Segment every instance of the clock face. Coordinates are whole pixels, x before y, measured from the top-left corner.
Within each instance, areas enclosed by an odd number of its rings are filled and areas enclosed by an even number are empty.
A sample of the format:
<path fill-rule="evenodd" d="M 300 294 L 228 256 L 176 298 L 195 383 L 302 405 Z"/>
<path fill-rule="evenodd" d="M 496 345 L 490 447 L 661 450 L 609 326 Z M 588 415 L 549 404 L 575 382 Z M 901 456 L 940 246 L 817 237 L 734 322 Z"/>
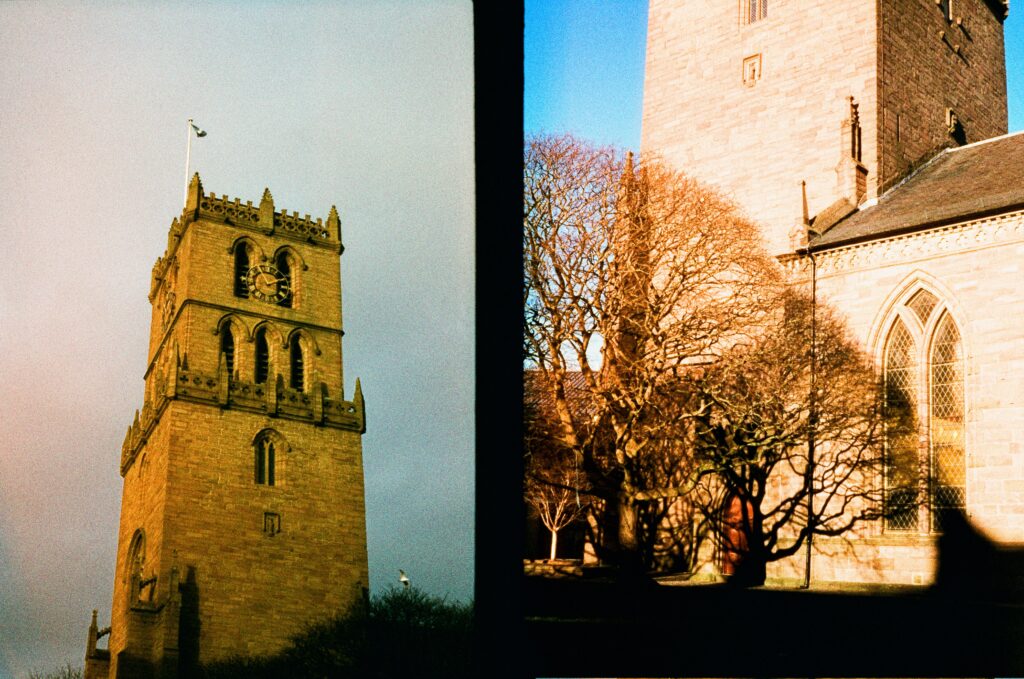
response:
<path fill-rule="evenodd" d="M 277 268 L 269 264 L 260 264 L 250 268 L 243 279 L 245 282 L 251 297 L 264 302 L 276 304 L 286 299 L 291 293 L 288 280 Z"/>

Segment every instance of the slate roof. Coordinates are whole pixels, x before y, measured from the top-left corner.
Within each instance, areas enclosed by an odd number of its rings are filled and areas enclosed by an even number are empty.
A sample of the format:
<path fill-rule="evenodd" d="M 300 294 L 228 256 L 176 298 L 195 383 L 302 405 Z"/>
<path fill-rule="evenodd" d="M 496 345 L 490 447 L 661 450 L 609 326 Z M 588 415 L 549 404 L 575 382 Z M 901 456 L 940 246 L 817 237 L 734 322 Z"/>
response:
<path fill-rule="evenodd" d="M 876 239 L 1024 208 L 1024 132 L 1018 132 L 961 147 L 946 149 L 879 198 L 875 204 L 859 209 L 810 242 L 815 249 L 826 249 L 846 244 Z"/>

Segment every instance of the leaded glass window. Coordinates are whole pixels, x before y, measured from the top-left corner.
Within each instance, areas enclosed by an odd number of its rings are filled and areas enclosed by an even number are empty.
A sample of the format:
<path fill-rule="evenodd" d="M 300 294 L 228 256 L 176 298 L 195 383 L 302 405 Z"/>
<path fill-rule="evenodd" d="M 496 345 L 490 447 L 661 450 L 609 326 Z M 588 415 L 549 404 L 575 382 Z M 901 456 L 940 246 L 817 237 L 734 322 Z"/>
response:
<path fill-rule="evenodd" d="M 886 497 L 885 528 L 892 530 L 916 530 L 918 526 L 917 513 L 919 477 L 919 468 L 916 426 L 917 392 L 917 350 L 912 337 L 902 321 L 897 320 L 887 342 L 885 364 L 885 406 L 890 423 L 886 439 Z"/>
<path fill-rule="evenodd" d="M 964 440 L 964 418 L 962 348 L 959 333 L 950 316 L 945 314 L 935 330 L 930 364 L 931 374 L 930 451 L 929 458 L 931 488 L 932 530 L 941 530 L 941 516 L 945 510 L 965 507 L 966 493 L 966 472 Z"/>
<path fill-rule="evenodd" d="M 942 530 L 943 516 L 947 511 L 966 509 L 966 477 L 964 359 L 961 336 L 953 319 L 937 296 L 925 290 L 920 290 L 908 299 L 892 325 L 884 349 L 885 408 L 889 417 L 886 430 L 885 529 L 891 531 Z M 916 334 L 911 332 L 910 326 L 916 327 Z"/>
<path fill-rule="evenodd" d="M 926 290 L 921 290 L 913 296 L 907 304 L 908 307 L 915 312 L 922 324 L 927 322 L 938 301 L 937 298 Z"/>

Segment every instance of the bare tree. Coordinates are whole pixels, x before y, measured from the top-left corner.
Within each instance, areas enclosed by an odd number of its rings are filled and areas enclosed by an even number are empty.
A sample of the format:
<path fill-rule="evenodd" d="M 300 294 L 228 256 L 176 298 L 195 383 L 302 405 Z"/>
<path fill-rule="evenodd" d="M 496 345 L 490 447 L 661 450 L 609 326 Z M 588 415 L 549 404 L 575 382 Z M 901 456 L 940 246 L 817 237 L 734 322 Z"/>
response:
<path fill-rule="evenodd" d="M 525 352 L 528 360 L 543 376 L 557 422 L 554 436 L 576 456 L 609 525 L 598 544 L 605 558 L 630 571 L 643 568 L 639 526 L 641 507 L 685 495 L 694 487 L 693 456 L 686 443 L 692 418 L 702 408 L 685 386 L 695 367 L 726 348 L 762 317 L 778 280 L 776 269 L 761 247 L 757 228 L 717 194 L 652 159 L 640 163 L 611 149 L 593 147 L 570 137 L 538 137 L 527 140 L 524 151 L 524 260 Z M 574 411 L 565 389 L 570 374 L 578 372 L 593 402 L 586 418 Z M 596 345 L 601 345 L 602 359 L 597 365 L 592 359 Z"/>
<path fill-rule="evenodd" d="M 547 391 L 542 386 L 543 376 L 533 371 L 527 371 L 524 381 L 524 444 L 525 466 L 524 496 L 528 504 L 550 533 L 550 560 L 556 559 L 559 531 L 584 517 L 590 506 L 587 482 L 573 451 L 565 447 L 560 438 L 554 433 L 558 426 L 545 397 Z M 585 409 L 589 399 L 569 384 L 568 395 L 574 409 Z"/>
<path fill-rule="evenodd" d="M 727 568 L 736 567 L 736 580 L 746 584 L 763 584 L 766 564 L 798 553 L 811 535 L 836 536 L 852 531 L 858 523 L 879 519 L 882 508 L 881 476 L 885 430 L 900 426 L 900 420 L 884 421 L 876 372 L 831 309 L 819 304 L 815 312 L 809 298 L 790 291 L 781 297 L 775 315 L 750 342 L 735 345 L 703 373 L 697 384 L 706 409 L 696 421 L 697 448 L 704 478 L 693 498 L 712 521 L 721 539 Z M 812 433 L 816 444 L 813 465 L 808 456 L 808 440 Z M 816 314 L 816 340 L 812 343 L 812 313 Z"/>

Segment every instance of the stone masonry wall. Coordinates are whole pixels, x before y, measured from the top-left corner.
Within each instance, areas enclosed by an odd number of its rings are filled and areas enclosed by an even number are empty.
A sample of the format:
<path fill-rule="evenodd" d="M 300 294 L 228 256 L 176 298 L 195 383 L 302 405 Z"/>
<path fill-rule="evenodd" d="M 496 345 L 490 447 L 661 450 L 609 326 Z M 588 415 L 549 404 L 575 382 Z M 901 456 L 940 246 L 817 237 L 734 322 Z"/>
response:
<path fill-rule="evenodd" d="M 115 579 L 111 615 L 111 631 L 108 644 L 111 654 L 111 677 L 116 676 L 117 654 L 125 648 L 128 641 L 126 635 L 128 616 L 131 566 L 128 562 L 128 552 L 133 535 L 138 529 L 144 533 L 145 549 L 142 571 L 143 579 L 156 575 L 162 560 L 162 549 L 164 541 L 164 514 L 167 501 L 166 482 L 168 475 L 168 453 L 169 427 L 158 424 L 152 434 L 147 447 L 124 477 L 115 572 Z M 161 578 L 152 594 L 154 600 L 165 595 L 166 580 Z"/>
<path fill-rule="evenodd" d="M 1003 134 L 1007 132 L 1007 104 L 1003 33 L 1003 25 L 984 0 L 954 0 L 952 21 L 947 20 L 940 6 L 932 0 L 889 0 L 881 3 L 881 24 L 879 50 L 881 107 L 879 157 L 883 184 L 888 185 L 906 173 L 908 169 L 931 156 L 936 149 L 953 143 L 947 131 L 946 108 L 952 108 L 962 124 L 967 144 Z"/>
<path fill-rule="evenodd" d="M 654 0 L 650 3 L 642 132 L 642 152 L 659 154 L 675 166 L 698 179 L 720 187 L 764 227 L 767 245 L 774 254 L 789 251 L 789 231 L 800 221 L 801 209 L 799 182 L 805 179 L 812 216 L 837 200 L 835 168 L 841 159 L 841 124 L 849 116 L 849 95 L 858 102 L 862 128 L 863 162 L 868 167 L 869 198 L 876 173 L 877 19 L 874 2 L 837 3 L 826 0 L 771 0 L 767 17 L 749 24 L 742 23 L 738 3 L 707 0 Z M 761 77 L 750 87 L 743 80 L 743 59 L 761 54 Z"/>
<path fill-rule="evenodd" d="M 935 229 L 878 242 L 846 247 L 819 254 L 818 298 L 843 312 L 854 335 L 881 367 L 882 355 L 894 308 L 921 286 L 935 294 L 950 312 L 960 332 L 964 349 L 965 415 L 967 470 L 967 513 L 972 522 L 992 540 L 1003 543 L 1024 543 L 1024 395 L 1024 358 L 1021 354 L 1020 318 L 1024 318 L 1024 292 L 1018 282 L 1024 277 L 1024 213 L 1019 212 Z M 927 583 L 932 575 L 933 538 L 924 525 L 920 533 L 885 532 L 876 524 L 865 537 L 848 544 L 843 540 L 823 541 L 815 559 L 816 578 L 832 573 L 837 579 Z M 802 564 L 793 560 L 777 565 L 775 575 L 802 573 Z"/>
<path fill-rule="evenodd" d="M 168 478 L 163 553 L 176 551 L 183 583 L 193 580 L 198 595 L 200 659 L 204 661 L 234 654 L 266 654 L 278 650 L 307 623 L 334 614 L 353 602 L 368 583 L 360 433 L 176 401 L 171 407 L 169 444 L 175 455 Z M 277 447 L 275 486 L 254 484 L 254 437 L 268 427 L 287 440 L 287 448 Z M 273 536 L 264 531 L 264 513 L 279 514 L 281 532 Z M 169 577 L 170 562 L 163 560 L 161 577 Z"/>

